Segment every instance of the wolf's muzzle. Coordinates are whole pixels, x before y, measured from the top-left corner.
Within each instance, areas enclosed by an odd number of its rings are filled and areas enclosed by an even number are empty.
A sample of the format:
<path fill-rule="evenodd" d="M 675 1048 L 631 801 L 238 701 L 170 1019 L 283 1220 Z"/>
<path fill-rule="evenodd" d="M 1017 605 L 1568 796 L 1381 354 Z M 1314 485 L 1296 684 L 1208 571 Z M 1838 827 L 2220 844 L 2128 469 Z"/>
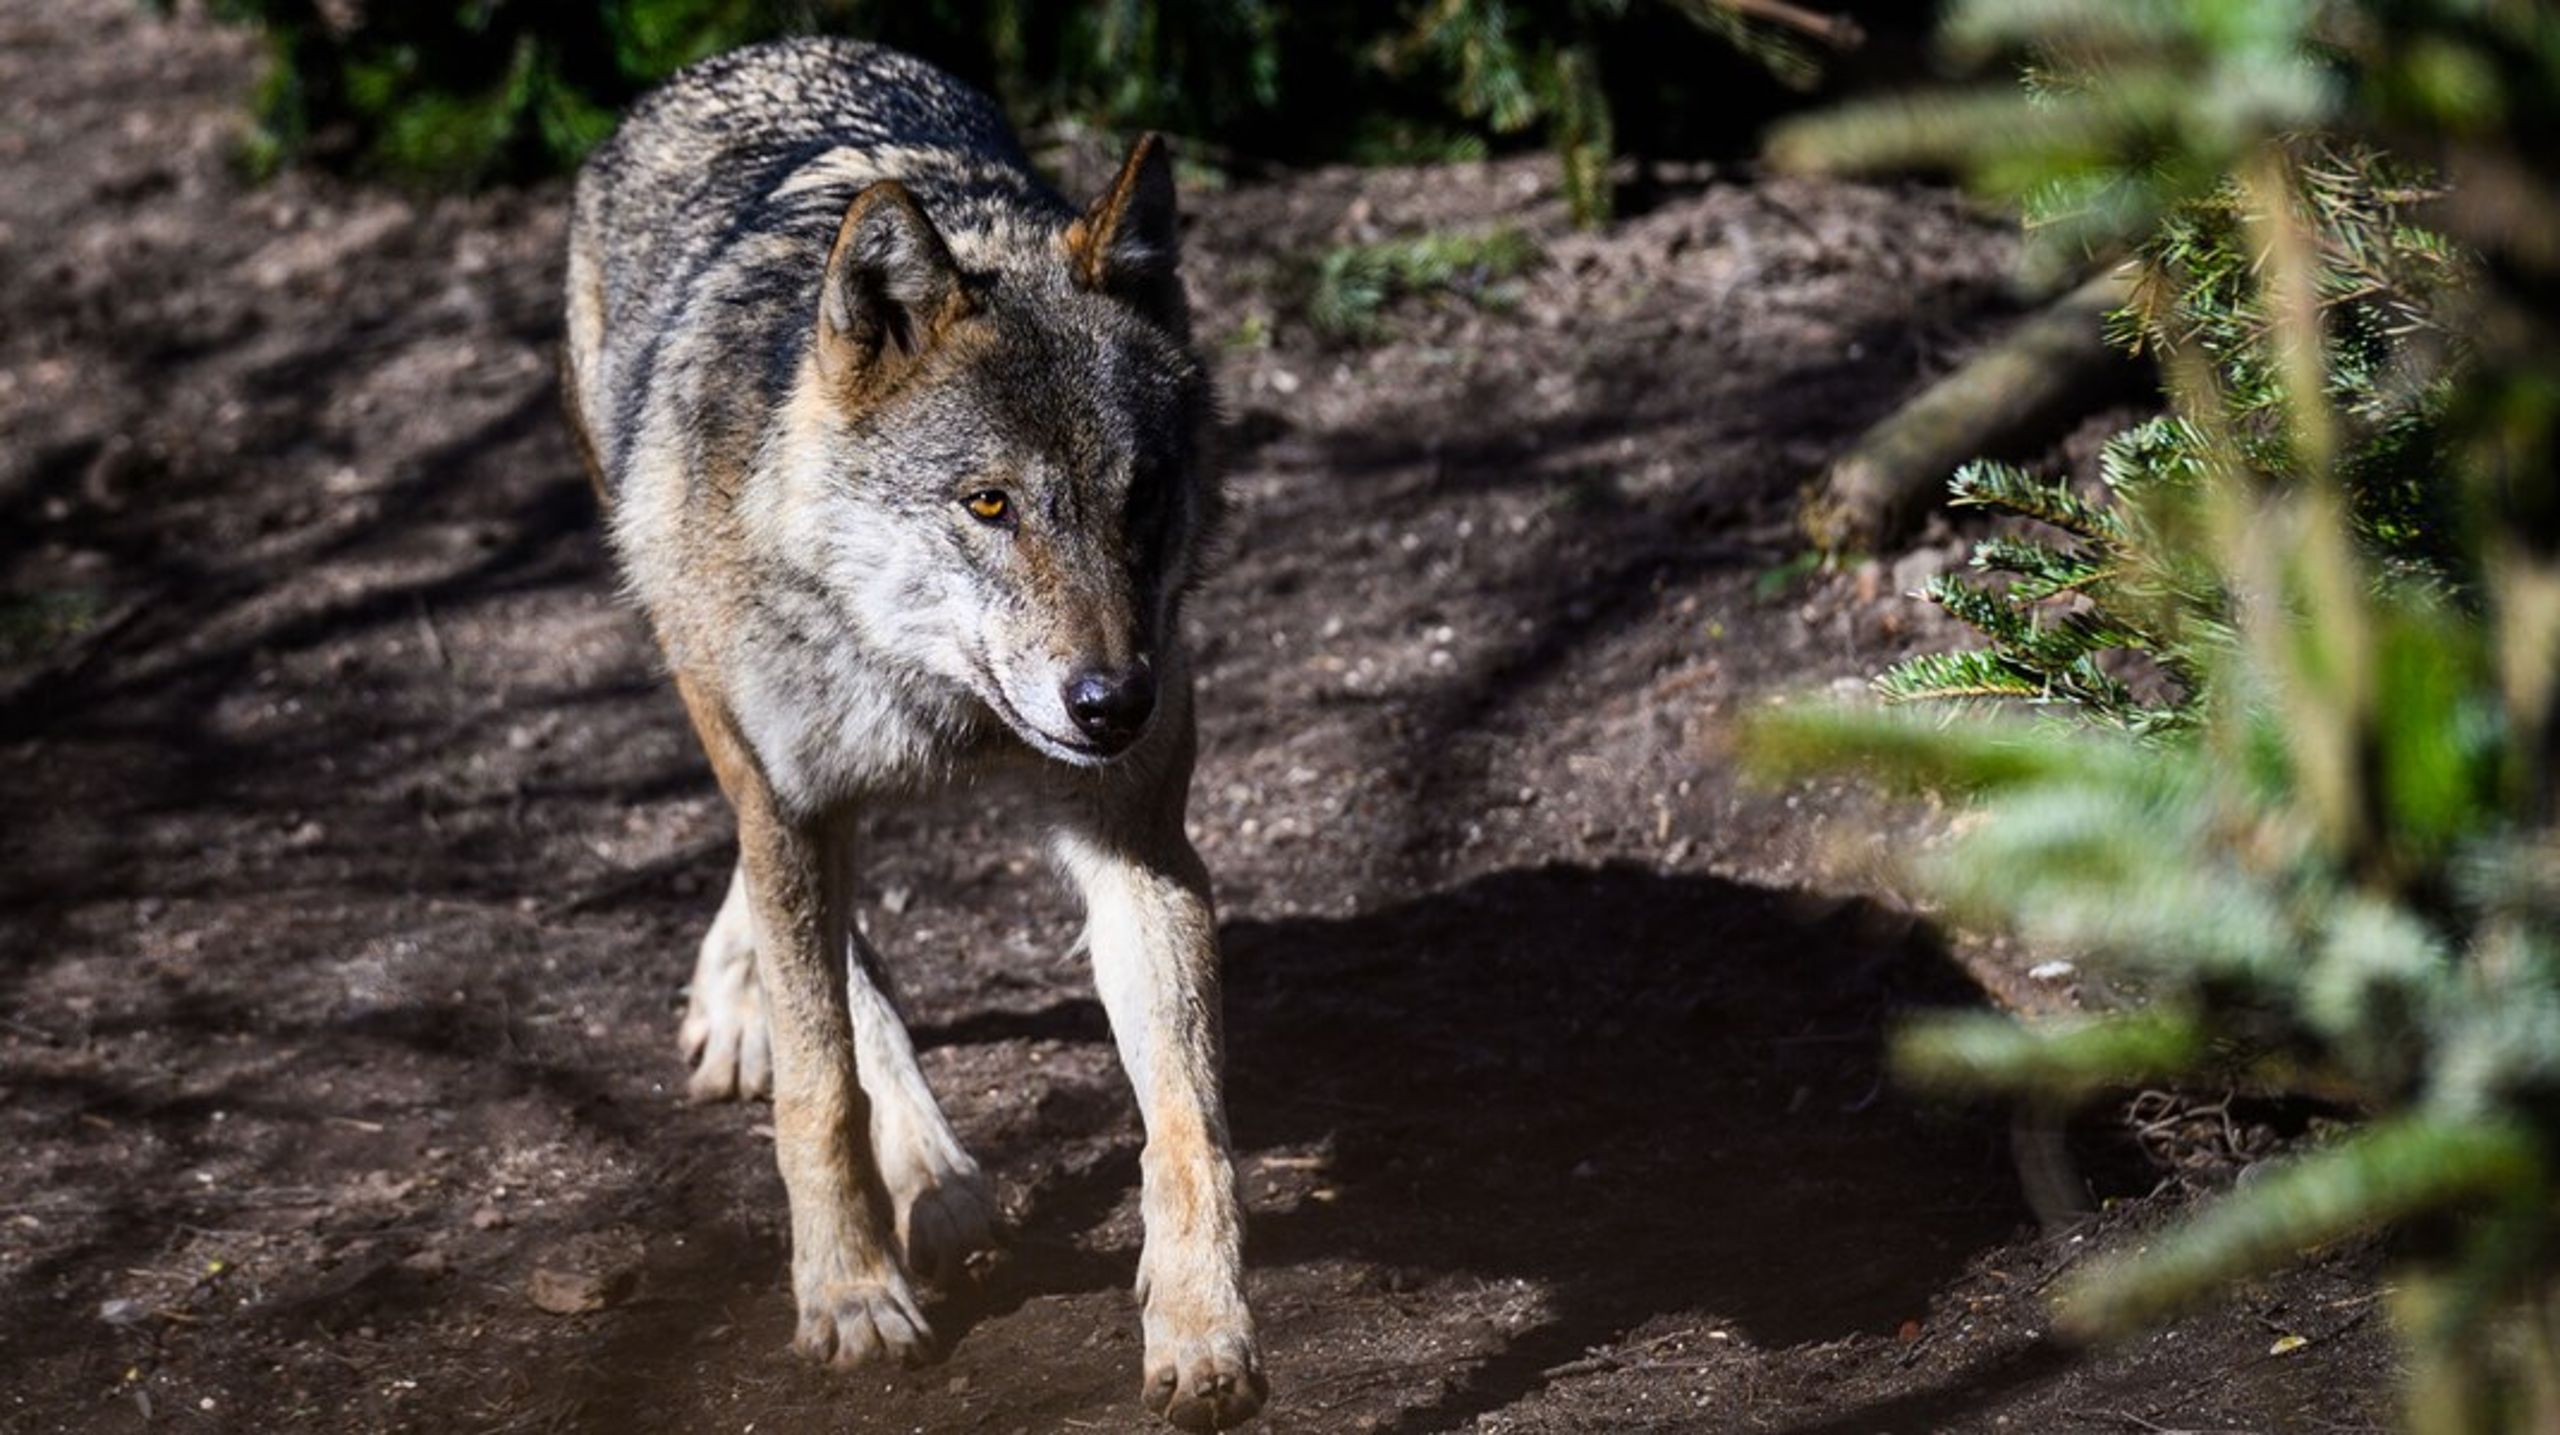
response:
<path fill-rule="evenodd" d="M 1132 744 L 1143 730 L 1155 707 L 1156 689 L 1151 669 L 1143 662 L 1119 671 L 1097 670 L 1074 675 L 1064 685 L 1064 705 L 1083 737 L 1104 753 L 1116 753 Z"/>

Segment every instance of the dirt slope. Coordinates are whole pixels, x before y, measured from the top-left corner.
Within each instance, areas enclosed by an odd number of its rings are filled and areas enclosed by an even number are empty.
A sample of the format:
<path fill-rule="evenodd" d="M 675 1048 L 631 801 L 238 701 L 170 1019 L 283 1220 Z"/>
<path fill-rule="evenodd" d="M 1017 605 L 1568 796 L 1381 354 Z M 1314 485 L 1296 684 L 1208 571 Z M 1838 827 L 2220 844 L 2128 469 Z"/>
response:
<path fill-rule="evenodd" d="M 905 976 L 929 1073 L 1001 1187 L 1018 1236 L 1010 1257 L 937 1310 L 952 1355 L 932 1370 L 829 1380 L 788 1360 L 781 1195 L 759 1109 L 684 1107 L 672 1040 L 682 978 L 729 861 L 724 811 L 605 563 L 550 380 L 561 192 L 427 203 L 301 177 L 247 188 L 224 163 L 250 53 L 238 38 L 108 0 L 0 1 L 0 582 L 84 625 L 67 645 L 12 626 L 0 648 L 0 1429 L 1027 1431 L 1135 1428 L 1135 1122 L 1071 941 L 1073 917 L 1006 814 L 973 799 L 878 819 L 864 919 Z M 1825 453 L 2000 321 L 2006 242 L 1940 192 L 1698 175 L 1605 237 L 1570 236 L 1540 165 L 1314 175 L 1198 198 L 1192 277 L 1228 392 L 1241 522 L 1235 559 L 1198 604 L 1207 748 L 1193 821 L 1226 911 L 1234 1108 L 1278 1431 L 2355 1429 L 2383 1421 L 2387 1349 L 2356 1262 L 2325 1266 L 2145 1343 L 2090 1359 L 2044 1343 L 2038 1291 L 2106 1231 L 2042 1236 L 2021 1204 L 2002 1115 L 1924 1109 L 1881 1081 L 1880 1035 L 1899 1010 L 1974 998 L 1925 925 L 1822 883 L 1817 855 L 1870 826 L 1837 792 L 1745 792 L 1720 760 L 1730 718 L 1771 696 L 1856 678 L 1932 629 L 1892 597 L 1943 550 L 1788 589 L 1790 492 Z M 1506 309 L 1403 310 L 1382 347 L 1323 349 L 1288 308 L 1293 267 L 1345 236 L 1524 223 L 1551 256 Z M 590 1280 L 601 1312 L 550 1314 L 530 1298 L 537 1270 Z"/>

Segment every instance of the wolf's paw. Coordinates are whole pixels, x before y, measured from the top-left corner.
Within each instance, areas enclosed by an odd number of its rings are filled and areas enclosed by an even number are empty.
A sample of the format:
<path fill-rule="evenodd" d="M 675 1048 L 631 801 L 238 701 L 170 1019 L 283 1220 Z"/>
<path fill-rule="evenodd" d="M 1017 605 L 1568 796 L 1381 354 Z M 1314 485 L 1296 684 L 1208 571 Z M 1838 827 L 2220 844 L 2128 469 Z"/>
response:
<path fill-rule="evenodd" d="M 680 1046 L 693 1071 L 687 1083 L 688 1097 L 698 1103 L 768 1096 L 771 1084 L 771 1050 L 768 1024 L 751 962 L 705 962 L 698 968 L 680 1033 Z"/>
<path fill-rule="evenodd" d="M 935 1355 L 933 1336 L 904 1280 L 831 1283 L 801 1302 L 794 1349 L 801 1356 L 839 1370 L 892 1362 L 912 1367 L 929 1363 Z"/>
<path fill-rule="evenodd" d="M 1228 1428 L 1252 1419 L 1266 1400 L 1269 1386 L 1260 1368 L 1252 1317 L 1233 1281 L 1202 1268 L 1184 1269 L 1179 1259 L 1164 1263 L 1148 1262 L 1141 1282 L 1145 1339 L 1142 1397 L 1147 1407 L 1183 1430 L 1208 1431 Z"/>
<path fill-rule="evenodd" d="M 954 1285 L 965 1275 L 969 1256 L 997 1249 L 999 1220 L 992 1187 L 977 1165 L 963 1154 L 955 1164 L 893 1163 L 887 1175 L 892 1204 L 897 1213 L 899 1234 L 908 1269 L 924 1280 L 945 1288 Z"/>
<path fill-rule="evenodd" d="M 1260 1368 L 1253 1338 L 1248 1328 L 1228 1328 L 1195 1336 L 1149 1341 L 1144 1362 L 1143 1401 L 1148 1408 L 1184 1431 L 1214 1431 L 1246 1423 L 1262 1408 L 1269 1386 Z"/>

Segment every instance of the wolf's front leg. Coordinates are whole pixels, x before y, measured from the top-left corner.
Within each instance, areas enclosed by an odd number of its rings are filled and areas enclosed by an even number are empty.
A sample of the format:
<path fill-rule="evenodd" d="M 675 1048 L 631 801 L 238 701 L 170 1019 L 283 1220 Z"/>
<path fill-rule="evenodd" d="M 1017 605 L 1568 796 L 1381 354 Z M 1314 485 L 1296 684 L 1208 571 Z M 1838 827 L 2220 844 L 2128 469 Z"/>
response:
<path fill-rule="evenodd" d="M 741 837 L 756 924 L 757 968 L 771 1026 L 776 1145 L 791 1214 L 794 1285 L 799 1317 L 795 1348 L 811 1358 L 846 1367 L 883 1359 L 919 1364 L 931 1354 L 931 1338 L 897 1254 L 892 1210 L 871 1139 L 871 1104 L 859 1080 L 845 977 L 844 893 L 825 876 L 829 864 L 818 849 L 839 838 L 823 831 L 751 834 L 742 814 Z"/>
<path fill-rule="evenodd" d="M 1070 824 L 1059 836 L 1059 855 L 1087 902 L 1087 933 L 1098 989 L 1139 1103 L 1147 1137 L 1142 1160 L 1144 1243 L 1138 1279 L 1146 1340 L 1142 1392 L 1146 1405 L 1189 1431 L 1224 1428 L 1252 1417 L 1268 1394 L 1242 1284 L 1242 1226 L 1220 1092 L 1221 1027 L 1215 922 L 1204 867 L 1181 830 L 1184 773 L 1171 793 L 1131 802 L 1105 801 L 1104 810 Z"/>
<path fill-rule="evenodd" d="M 896 1251 L 890 1207 L 870 1138 L 871 1109 L 858 1076 L 846 980 L 850 905 L 837 856 L 848 822 L 803 820 L 784 812 L 726 710 L 681 677 L 678 682 L 721 784 L 736 811 L 757 976 L 770 1029 L 776 1151 L 790 1209 L 793 1281 L 798 1313 L 795 1347 L 806 1356 L 842 1367 L 888 1358 L 916 1364 L 929 1356 L 933 1342 Z"/>

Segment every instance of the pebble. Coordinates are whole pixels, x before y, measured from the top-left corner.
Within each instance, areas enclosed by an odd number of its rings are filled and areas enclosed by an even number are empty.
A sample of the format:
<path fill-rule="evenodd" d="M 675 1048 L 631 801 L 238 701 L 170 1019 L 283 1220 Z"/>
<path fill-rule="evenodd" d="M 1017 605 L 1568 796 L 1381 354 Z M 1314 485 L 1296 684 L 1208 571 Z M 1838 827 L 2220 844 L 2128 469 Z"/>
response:
<path fill-rule="evenodd" d="M 568 1315 L 600 1311 L 626 1291 L 629 1283 L 627 1272 L 600 1274 L 578 1271 L 563 1271 L 545 1267 L 535 1269 L 528 1285 L 528 1296 L 537 1308 L 553 1314 Z"/>

